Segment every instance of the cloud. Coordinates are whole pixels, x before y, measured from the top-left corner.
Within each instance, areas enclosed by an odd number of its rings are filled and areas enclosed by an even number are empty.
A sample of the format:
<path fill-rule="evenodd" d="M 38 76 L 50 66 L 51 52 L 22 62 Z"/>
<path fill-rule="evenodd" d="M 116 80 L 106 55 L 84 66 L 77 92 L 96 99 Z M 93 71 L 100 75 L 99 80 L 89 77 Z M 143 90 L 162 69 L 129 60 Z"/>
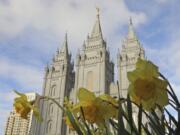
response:
<path fill-rule="evenodd" d="M 1 2 L 0 9 L 1 10 L 0 15 L 0 24 L 1 22 L 0 33 L 6 37 L 11 37 L 9 38 L 15 37 L 26 30 L 29 26 L 37 30 L 51 32 L 58 36 L 62 37 L 67 30 L 70 35 L 73 43 L 78 43 L 73 45 L 73 46 L 83 42 L 84 38 L 86 38 L 87 33 L 91 31 L 92 26 L 95 20 L 95 6 L 100 6 L 101 10 L 102 10 L 101 15 L 103 27 L 103 30 L 106 36 L 107 36 L 114 32 L 117 28 L 127 24 L 129 18 L 131 15 L 134 19 L 135 25 L 139 26 L 138 25 L 145 22 L 147 17 L 146 17 L 145 13 L 141 12 L 134 12 L 130 11 L 124 1 L 114 0 L 110 1 L 94 0 L 89 1 L 79 0 L 68 0 L 70 1 L 60 0 L 13 0 L 6 3 Z"/>
<path fill-rule="evenodd" d="M 180 55 L 179 51 L 180 49 L 180 45 L 179 47 L 180 41 L 179 37 L 180 35 L 180 31 L 179 31 L 174 28 L 173 29 L 170 25 L 171 29 L 168 34 L 172 36 L 168 39 L 168 42 L 165 42 L 164 45 L 158 48 L 156 47 L 151 47 L 151 45 L 146 45 L 146 52 L 148 56 L 148 59 L 152 60 L 159 68 L 160 72 L 168 79 L 173 87 L 174 90 L 177 95 L 177 96 L 180 100 L 180 82 L 179 77 L 180 79 L 180 62 L 179 64 Z M 167 29 L 169 29 L 168 26 Z M 161 44 L 161 42 L 160 42 L 159 44 Z M 176 27 L 175 25 L 174 27 Z M 163 37 L 162 39 L 163 41 Z M 162 44 L 163 42 L 162 40 Z M 158 46 L 158 42 L 157 44 Z"/>
<path fill-rule="evenodd" d="M 24 91 L 33 91 L 41 93 L 42 92 L 41 88 L 43 79 L 42 78 L 42 74 L 41 70 L 38 69 L 30 66 L 24 65 L 20 63 L 17 63 L 6 58 L 0 58 L 0 64 L 1 62 L 0 71 L 0 77 L 1 75 L 0 82 L 0 115 L 1 113 L 0 118 L 1 120 L 0 125 L 0 129 L 2 129 L 0 132 L 0 134 L 4 134 L 5 126 L 6 122 L 10 112 L 12 109 L 13 102 L 15 95 L 15 93 L 11 90 L 18 88 L 22 88 L 18 91 L 26 92 Z M 11 83 L 14 82 L 15 84 Z"/>
<path fill-rule="evenodd" d="M 12 102 L 15 96 L 15 93 L 12 91 L 4 92 L 6 91 L 1 91 L 0 94 L 1 101 L 6 102 Z"/>
<path fill-rule="evenodd" d="M 43 72 L 40 71 L 43 71 L 37 68 L 26 65 L 20 64 L 22 63 L 17 63 L 6 58 L 0 58 L 0 64 L 1 62 L 0 70 L 0 74 L 1 78 L 6 79 L 4 80 L 9 80 L 14 83 L 21 88 L 27 89 L 28 88 L 30 92 L 30 90 L 34 90 L 41 91 L 41 87 L 43 78 Z"/>

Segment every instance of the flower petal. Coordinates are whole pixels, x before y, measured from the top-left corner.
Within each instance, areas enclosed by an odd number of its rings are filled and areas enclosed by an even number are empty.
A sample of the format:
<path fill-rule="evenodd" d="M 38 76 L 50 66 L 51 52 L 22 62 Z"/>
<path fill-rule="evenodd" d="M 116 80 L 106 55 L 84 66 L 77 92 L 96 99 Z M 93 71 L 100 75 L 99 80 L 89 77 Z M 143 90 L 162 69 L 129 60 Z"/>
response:
<path fill-rule="evenodd" d="M 77 96 L 79 97 L 77 98 L 81 101 L 87 101 L 94 100 L 96 98 L 94 93 L 89 91 L 88 90 L 84 88 L 80 88 Z"/>
<path fill-rule="evenodd" d="M 114 99 L 114 98 L 109 95 L 105 94 L 103 94 L 98 97 L 104 101 L 106 101 L 106 102 L 115 106 L 118 106 L 118 101 Z"/>

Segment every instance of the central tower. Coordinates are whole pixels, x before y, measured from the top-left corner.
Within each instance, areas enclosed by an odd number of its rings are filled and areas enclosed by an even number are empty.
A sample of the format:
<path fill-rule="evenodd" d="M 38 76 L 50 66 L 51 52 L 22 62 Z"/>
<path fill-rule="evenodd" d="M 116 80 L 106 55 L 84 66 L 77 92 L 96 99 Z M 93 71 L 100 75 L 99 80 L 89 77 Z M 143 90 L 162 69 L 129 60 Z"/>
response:
<path fill-rule="evenodd" d="M 86 41 L 84 41 L 82 49 L 78 53 L 76 59 L 76 66 L 75 85 L 75 91 L 76 91 L 81 87 L 87 88 L 87 89 L 91 90 L 97 94 L 104 93 L 109 93 L 110 87 L 109 89 L 110 83 L 114 81 L 114 65 L 110 60 L 110 54 L 108 50 L 107 52 L 106 46 L 106 42 L 104 41 L 101 27 L 100 22 L 99 9 L 97 9 L 97 12 L 96 21 L 94 25 L 92 30 L 91 35 L 88 35 Z"/>
<path fill-rule="evenodd" d="M 127 94 L 129 83 L 127 76 L 127 74 L 129 71 L 133 71 L 135 69 L 138 58 L 144 59 L 145 58 L 145 54 L 144 50 L 139 41 L 137 37 L 133 26 L 132 20 L 130 17 L 128 32 L 127 36 L 123 41 L 121 52 L 118 53 L 117 59 L 118 67 L 117 65 L 118 71 L 118 79 L 120 88 L 121 96 L 125 98 L 127 97 Z"/>

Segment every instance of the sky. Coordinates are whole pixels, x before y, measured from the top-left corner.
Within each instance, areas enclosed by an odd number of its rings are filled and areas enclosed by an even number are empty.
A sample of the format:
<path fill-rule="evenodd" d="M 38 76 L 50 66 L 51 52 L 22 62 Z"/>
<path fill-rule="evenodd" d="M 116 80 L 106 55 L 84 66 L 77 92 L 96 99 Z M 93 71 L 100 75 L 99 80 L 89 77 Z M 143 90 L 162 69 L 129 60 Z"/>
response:
<path fill-rule="evenodd" d="M 0 115 L 0 135 L 4 135 L 4 130 L 7 117 L 12 109 L 14 94 L 12 90 L 15 89 L 24 92 L 37 92 L 41 94 L 44 74 L 44 69 L 47 63 L 51 63 L 53 56 L 58 48 L 61 48 L 64 40 L 65 33 L 68 32 L 68 39 L 69 49 L 71 52 L 74 60 L 77 50 L 82 47 L 83 42 L 91 31 L 96 19 L 96 7 L 100 7 L 100 16 L 103 36 L 111 53 L 111 58 L 117 67 L 116 58 L 118 48 L 121 48 L 121 44 L 127 33 L 128 27 L 128 22 L 130 17 L 132 18 L 134 26 L 140 42 L 145 49 L 147 58 L 155 63 L 159 68 L 160 72 L 166 76 L 172 84 L 179 98 L 180 96 L 180 61 L 179 63 L 180 55 L 180 0 L 97 0 L 0 0 Z M 117 70 L 115 67 L 115 72 L 117 75 Z"/>

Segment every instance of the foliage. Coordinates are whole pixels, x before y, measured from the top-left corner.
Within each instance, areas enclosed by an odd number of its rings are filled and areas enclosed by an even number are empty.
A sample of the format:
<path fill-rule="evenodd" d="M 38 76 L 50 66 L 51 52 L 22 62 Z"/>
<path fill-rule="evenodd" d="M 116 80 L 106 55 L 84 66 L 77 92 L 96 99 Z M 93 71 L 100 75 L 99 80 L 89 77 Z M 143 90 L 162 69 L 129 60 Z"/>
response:
<path fill-rule="evenodd" d="M 114 98 L 107 94 L 104 94 L 97 96 L 93 92 L 88 90 L 84 88 L 80 88 L 77 95 L 78 99 L 78 102 L 74 104 L 65 97 L 64 106 L 62 106 L 54 99 L 49 97 L 41 96 L 41 99 L 51 100 L 52 101 L 59 106 L 59 108 L 63 110 L 65 114 L 65 121 L 72 131 L 77 133 L 79 135 L 154 135 L 180 135 L 180 103 L 169 82 L 158 70 L 158 67 L 149 61 L 139 59 L 136 65 L 136 69 L 133 71 L 128 73 L 128 77 L 130 84 L 128 90 L 128 94 L 126 98 L 122 97 L 119 95 L 118 99 Z M 14 105 L 18 113 L 20 113 L 22 117 L 26 118 L 27 113 L 31 110 L 33 110 L 33 104 L 28 102 L 24 94 L 18 94 L 22 97 L 19 99 L 15 99 L 15 103 Z M 174 113 L 178 115 L 176 119 Z M 118 81 L 116 86 L 119 86 Z M 120 92 L 119 88 L 118 88 L 119 94 Z M 171 109 L 172 111 L 168 111 Z"/>
<path fill-rule="evenodd" d="M 14 101 L 14 107 L 17 113 L 19 113 L 22 118 L 27 119 L 28 117 L 28 115 L 31 111 L 32 110 L 34 114 L 35 117 L 40 121 L 42 121 L 42 117 L 41 117 L 37 107 L 35 106 L 34 101 L 28 101 L 28 99 L 26 95 L 22 93 L 20 93 L 16 91 L 14 92 L 20 97 L 15 98 Z"/>
<path fill-rule="evenodd" d="M 142 104 L 143 108 L 148 111 L 155 108 L 156 104 L 161 106 L 162 107 L 168 104 L 167 85 L 167 81 L 165 80 L 160 79 L 160 74 L 158 71 L 158 67 L 149 61 L 138 59 L 137 63 L 136 64 L 136 68 L 134 71 L 130 72 L 128 72 L 128 78 L 130 82 L 130 84 L 128 90 L 129 90 L 129 94 L 134 102 L 138 104 L 138 105 Z"/>

